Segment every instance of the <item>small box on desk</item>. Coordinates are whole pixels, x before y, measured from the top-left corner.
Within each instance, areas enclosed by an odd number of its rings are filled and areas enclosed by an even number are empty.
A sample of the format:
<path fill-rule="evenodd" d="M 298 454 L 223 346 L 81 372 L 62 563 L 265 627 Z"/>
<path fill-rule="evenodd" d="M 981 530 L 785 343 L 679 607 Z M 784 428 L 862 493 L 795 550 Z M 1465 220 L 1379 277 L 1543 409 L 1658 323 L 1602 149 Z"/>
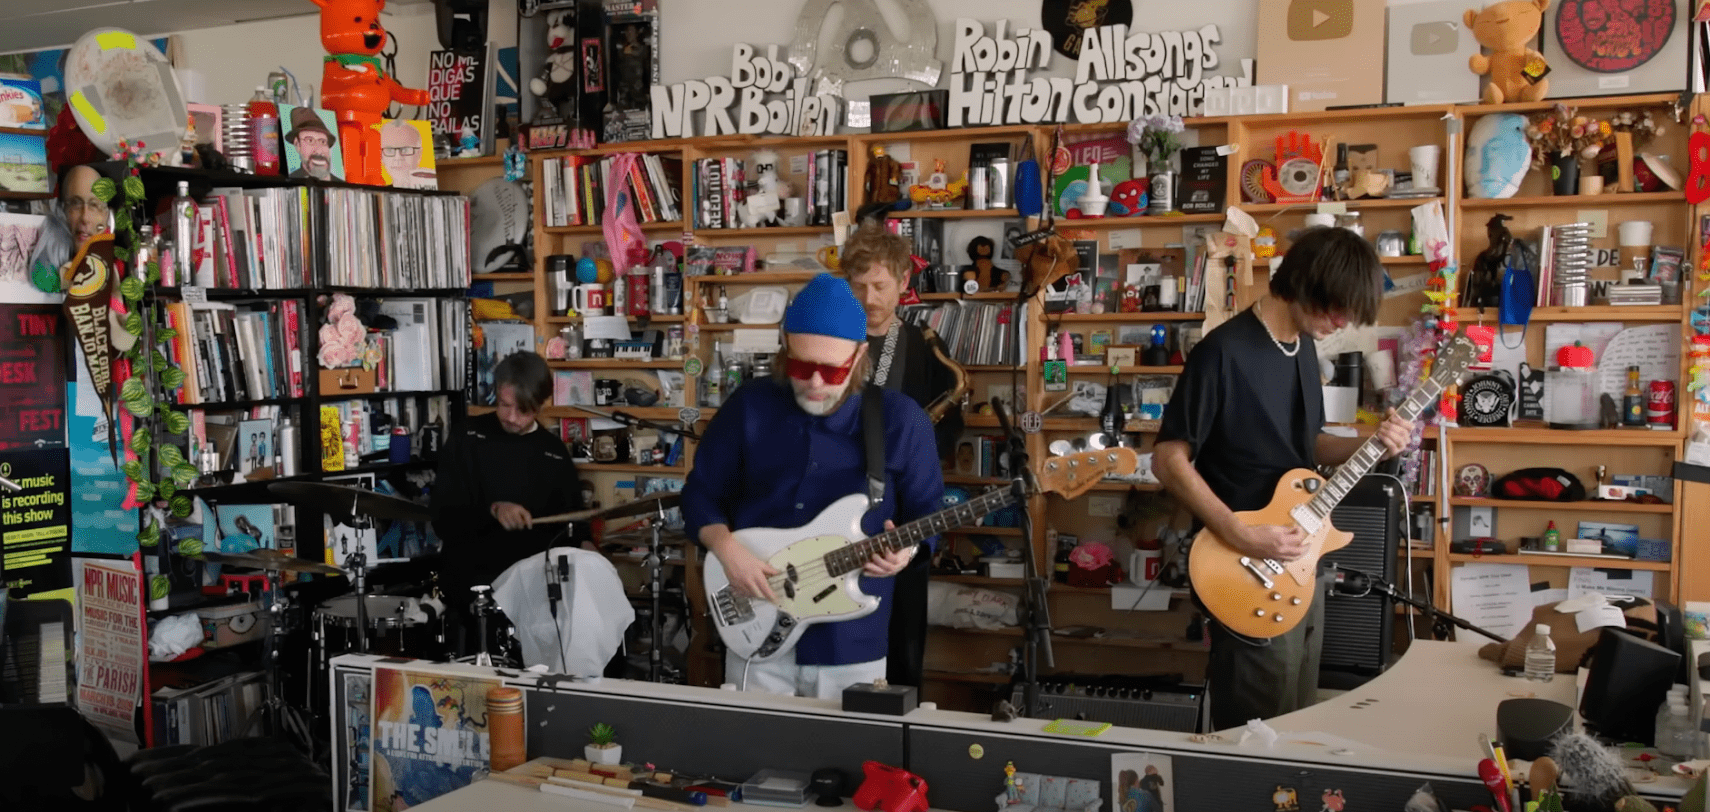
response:
<path fill-rule="evenodd" d="M 915 686 L 893 685 L 880 681 L 870 683 L 859 683 L 846 688 L 843 693 L 842 711 L 890 715 L 905 715 L 918 707 L 918 690 Z"/>

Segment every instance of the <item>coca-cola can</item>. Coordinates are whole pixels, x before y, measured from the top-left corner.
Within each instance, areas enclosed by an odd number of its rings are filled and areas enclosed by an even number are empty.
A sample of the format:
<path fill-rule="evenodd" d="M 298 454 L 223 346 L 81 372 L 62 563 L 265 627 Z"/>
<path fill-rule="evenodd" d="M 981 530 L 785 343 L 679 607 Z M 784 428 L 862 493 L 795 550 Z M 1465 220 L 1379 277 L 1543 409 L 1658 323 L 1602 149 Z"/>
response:
<path fill-rule="evenodd" d="M 1654 380 L 1649 383 L 1647 402 L 1647 422 L 1650 426 L 1666 429 L 1673 429 L 1675 422 L 1676 399 L 1675 382 L 1668 380 Z"/>

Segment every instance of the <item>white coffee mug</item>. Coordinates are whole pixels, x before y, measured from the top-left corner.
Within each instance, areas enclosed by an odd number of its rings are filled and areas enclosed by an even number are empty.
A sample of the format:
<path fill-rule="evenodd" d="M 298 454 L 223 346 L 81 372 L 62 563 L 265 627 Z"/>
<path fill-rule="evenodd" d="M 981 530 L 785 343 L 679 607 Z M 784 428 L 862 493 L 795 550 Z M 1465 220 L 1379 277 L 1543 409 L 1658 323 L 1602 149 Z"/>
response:
<path fill-rule="evenodd" d="M 1647 220 L 1630 220 L 1618 224 L 1619 246 L 1648 246 L 1652 245 L 1653 223 Z"/>
<path fill-rule="evenodd" d="M 1437 177 L 1441 148 L 1437 145 L 1424 145 L 1414 147 L 1409 150 L 1412 176 L 1412 183 L 1415 188 L 1433 188 L 1437 186 Z"/>

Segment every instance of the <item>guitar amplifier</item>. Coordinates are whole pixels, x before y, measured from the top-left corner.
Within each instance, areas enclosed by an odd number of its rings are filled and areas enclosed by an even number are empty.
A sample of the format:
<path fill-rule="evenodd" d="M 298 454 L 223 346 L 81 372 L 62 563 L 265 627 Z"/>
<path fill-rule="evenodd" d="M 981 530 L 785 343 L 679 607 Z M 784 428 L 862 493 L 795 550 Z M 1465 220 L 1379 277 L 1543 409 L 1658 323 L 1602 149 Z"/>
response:
<path fill-rule="evenodd" d="M 1349 690 L 1384 672 L 1389 664 L 1395 616 L 1391 599 L 1378 593 L 1355 597 L 1332 590 L 1326 600 L 1320 679 L 1320 687 Z M 1325 562 L 1341 565 L 1394 583 L 1404 524 L 1403 519 L 1404 501 L 1400 482 L 1391 476 L 1369 475 L 1361 479 L 1332 513 L 1332 523 L 1340 530 L 1354 534 L 1348 546 L 1324 556 Z"/>
<path fill-rule="evenodd" d="M 1156 678 L 1110 675 L 1106 676 L 1056 676 L 1040 679 L 1036 708 L 1028 709 L 1030 718 L 1057 719 L 1061 718 L 1105 722 L 1119 726 L 1194 733 L 1198 731 L 1205 692 L 1203 685 L 1160 680 Z M 1014 706 L 1023 708 L 1025 696 L 1022 686 L 1017 685 L 1010 700 Z"/>

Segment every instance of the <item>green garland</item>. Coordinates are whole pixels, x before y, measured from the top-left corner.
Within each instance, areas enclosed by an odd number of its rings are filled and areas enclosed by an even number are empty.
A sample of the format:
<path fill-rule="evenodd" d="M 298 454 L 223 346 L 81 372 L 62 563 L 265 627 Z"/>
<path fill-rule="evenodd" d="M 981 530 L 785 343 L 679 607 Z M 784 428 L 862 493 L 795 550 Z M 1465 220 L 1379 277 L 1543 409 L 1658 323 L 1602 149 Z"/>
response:
<path fill-rule="evenodd" d="M 184 385 L 185 374 L 160 347 L 178 334 L 164 323 L 159 304 L 143 301 L 146 287 L 160 282 L 158 258 L 149 259 L 143 277 L 125 272 L 138 248 L 137 227 L 146 193 L 140 175 L 143 165 L 153 165 L 158 157 L 150 156 L 144 163 L 142 141 L 132 147 L 121 141 L 116 158 L 126 161 L 127 175 L 120 184 L 104 176 L 93 183 L 93 194 L 113 210 L 115 235 L 125 237 L 115 243 L 114 252 L 121 280 L 119 289 L 126 311 L 122 328 L 138 340 L 120 356 L 130 361 L 131 374 L 120 388 L 119 400 L 137 421 L 127 446 L 134 458 L 126 460 L 120 468 L 135 486 L 137 502 L 147 505 L 137 539 L 142 548 L 152 548 L 159 544 L 167 510 L 178 519 L 191 515 L 192 499 L 180 490 L 194 482 L 199 473 L 178 446 L 159 438 L 159 434 L 180 435 L 189 429 L 189 415 L 172 409 L 172 400 L 164 397 Z M 165 576 L 155 576 L 150 583 L 151 598 L 165 597 Z"/>

